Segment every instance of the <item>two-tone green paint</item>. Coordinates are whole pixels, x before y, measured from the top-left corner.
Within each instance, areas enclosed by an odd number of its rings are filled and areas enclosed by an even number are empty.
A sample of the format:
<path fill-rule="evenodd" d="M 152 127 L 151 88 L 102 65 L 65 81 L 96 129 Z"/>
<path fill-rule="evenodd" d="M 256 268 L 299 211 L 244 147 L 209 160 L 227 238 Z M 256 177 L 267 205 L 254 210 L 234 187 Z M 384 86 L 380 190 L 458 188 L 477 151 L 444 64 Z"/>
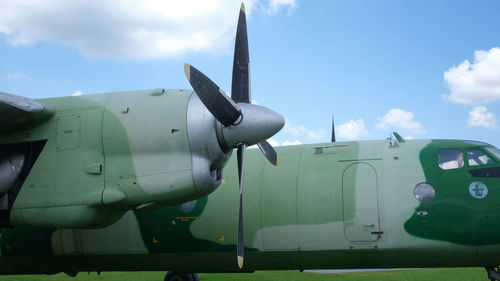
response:
<path fill-rule="evenodd" d="M 452 242 L 457 244 L 478 246 L 485 245 L 500 244 L 500 238 L 498 234 L 500 226 L 500 179 L 496 177 L 474 177 L 468 171 L 499 166 L 498 160 L 490 164 L 470 166 L 466 157 L 464 167 L 445 170 L 436 165 L 437 161 L 438 150 L 444 148 L 461 150 L 463 155 L 467 155 L 467 150 L 478 149 L 482 151 L 492 159 L 496 159 L 483 146 L 460 141 L 448 141 L 442 140 L 432 142 L 421 151 L 420 156 L 427 182 L 434 186 L 436 190 L 435 200 L 420 204 L 416 210 L 426 212 L 427 216 L 419 216 L 415 213 L 405 224 L 405 229 L 410 233 L 417 236 L 426 238 Z M 472 196 L 469 190 L 469 185 L 475 181 L 480 181 L 488 187 L 488 195 L 484 198 L 479 199 Z"/>
<path fill-rule="evenodd" d="M 39 100 L 55 113 L 48 121 L 28 129 L 19 130 L 0 136 L 0 143 L 11 143 L 47 140 L 44 149 L 37 160 L 17 197 L 11 212 L 11 220 L 14 225 L 23 225 L 57 227 L 101 227 L 109 224 L 121 217 L 126 210 L 143 205 L 151 208 L 157 204 L 166 205 L 189 200 L 196 197 L 191 174 L 191 156 L 187 139 L 186 119 L 187 103 L 193 92 L 173 90 L 166 92 L 161 89 L 156 90 L 128 92 Z"/>
<path fill-rule="evenodd" d="M 499 247 L 496 239 L 500 178 L 480 178 L 489 188 L 488 197 L 476 200 L 469 194 L 468 186 L 472 179 L 467 166 L 456 170 L 443 170 L 438 167 L 437 152 L 440 148 L 472 149 L 480 146 L 461 141 L 431 140 L 410 140 L 403 143 L 389 141 L 341 142 L 276 148 L 281 162 L 277 168 L 269 164 L 257 150 L 249 150 L 245 164 L 244 214 L 245 214 L 245 246 L 247 251 L 244 270 L 292 268 L 442 267 L 442 266 L 483 266 L 500 264 Z M 223 184 L 213 194 L 179 206 L 129 211 L 115 223 L 100 229 L 15 228 L 1 231 L 0 273 L 52 273 L 53 272 L 102 271 L 102 270 L 177 270 L 190 272 L 238 271 L 235 256 L 238 197 L 236 161 L 233 156 L 224 168 Z M 168 152 L 186 150 L 185 120 L 168 120 L 166 115 L 165 126 L 159 128 L 127 116 L 140 107 L 134 102 L 109 103 L 110 96 L 95 96 L 44 101 L 58 112 L 50 121 L 30 130 L 3 137 L 4 143 L 22 138 L 23 140 L 47 139 L 47 150 L 42 153 L 34 168 L 38 172 L 31 174 L 18 197 L 28 202 L 38 197 L 56 205 L 65 200 L 81 200 L 83 207 L 110 206 L 111 209 L 124 212 L 123 206 L 137 204 L 136 198 L 154 196 L 142 189 L 143 181 L 173 182 L 191 167 L 185 155 L 168 154 Z M 43 165 L 44 161 L 56 161 L 57 137 L 45 133 L 57 134 L 58 116 L 70 116 L 69 127 L 76 122 L 73 118 L 75 114 L 85 119 L 82 110 L 100 112 L 102 134 L 97 134 L 101 141 L 79 139 L 79 147 L 91 146 L 103 149 L 103 154 L 78 159 L 83 163 L 75 170 L 64 167 L 64 162 L 76 157 L 69 154 L 61 164 Z M 158 132 L 169 157 L 174 157 L 174 163 L 153 157 L 148 161 L 145 143 L 159 141 L 146 138 L 152 132 Z M 66 180 L 69 185 L 61 197 L 42 192 L 29 194 L 30 184 Z M 436 197 L 429 203 L 421 203 L 414 198 L 413 187 L 422 182 L 431 183 L 436 189 Z M 174 95 L 177 100 L 170 110 L 182 108 L 187 102 L 188 93 L 168 92 L 164 96 Z M 83 161 L 98 163 L 103 160 L 102 174 L 88 173 Z M 100 184 L 90 186 L 72 185 L 85 176 Z M 49 174 L 62 169 L 68 176 L 66 179 L 49 179 Z M 92 198 L 92 192 L 84 192 L 85 196 L 78 196 L 82 188 L 92 188 L 103 193 Z M 109 202 L 106 202 L 106 192 L 117 190 L 126 195 L 125 198 L 109 193 Z M 149 92 L 136 92 L 127 94 L 138 100 Z M 148 111 L 159 111 L 160 103 L 143 108 Z M 70 139 L 61 141 L 67 147 L 76 141 Z M 425 210 L 428 214 L 425 218 L 415 213 Z M 164 178 L 151 179 L 160 172 Z M 497 159 L 490 166 L 499 167 Z M 80 130 L 92 130 L 80 125 Z"/>

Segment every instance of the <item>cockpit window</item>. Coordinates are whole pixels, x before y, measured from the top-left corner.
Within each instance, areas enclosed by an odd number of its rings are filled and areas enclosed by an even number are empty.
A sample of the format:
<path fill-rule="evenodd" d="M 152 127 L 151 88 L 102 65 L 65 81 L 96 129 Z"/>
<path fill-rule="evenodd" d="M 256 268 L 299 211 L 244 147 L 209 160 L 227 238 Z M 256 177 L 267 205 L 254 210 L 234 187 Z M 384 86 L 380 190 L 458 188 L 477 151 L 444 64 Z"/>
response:
<path fill-rule="evenodd" d="M 471 149 L 467 151 L 468 161 L 469 166 L 476 166 L 489 164 L 493 163 L 493 161 L 479 149 Z"/>
<path fill-rule="evenodd" d="M 500 152 L 497 148 L 493 147 L 487 147 L 488 152 L 492 154 L 495 159 L 496 157 L 496 160 L 500 160 Z"/>
<path fill-rule="evenodd" d="M 462 168 L 464 165 L 464 159 L 462 151 L 458 149 L 441 149 L 438 151 L 439 167 L 444 170 Z"/>

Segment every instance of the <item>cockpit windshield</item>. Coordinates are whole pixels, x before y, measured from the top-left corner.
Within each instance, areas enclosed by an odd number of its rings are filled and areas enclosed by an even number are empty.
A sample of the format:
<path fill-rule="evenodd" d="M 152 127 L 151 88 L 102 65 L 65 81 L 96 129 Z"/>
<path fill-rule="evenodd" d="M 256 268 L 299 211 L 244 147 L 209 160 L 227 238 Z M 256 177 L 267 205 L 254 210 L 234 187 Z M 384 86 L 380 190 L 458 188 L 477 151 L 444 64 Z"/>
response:
<path fill-rule="evenodd" d="M 438 149 L 438 155 L 439 167 L 444 170 L 457 169 L 464 167 L 466 165 L 470 167 L 480 166 L 492 164 L 500 162 L 500 151 L 496 148 L 490 145 L 486 146 L 473 148 L 473 147 L 463 150 L 458 148 L 454 149 L 449 148 L 445 149 Z"/>
<path fill-rule="evenodd" d="M 468 149 L 467 154 L 468 162 L 469 166 L 476 166 L 490 164 L 494 162 L 484 153 L 479 149 Z"/>
<path fill-rule="evenodd" d="M 490 147 L 486 147 L 486 149 L 492 156 L 496 158 L 497 161 L 500 161 L 500 152 L 496 147 L 488 146 Z"/>

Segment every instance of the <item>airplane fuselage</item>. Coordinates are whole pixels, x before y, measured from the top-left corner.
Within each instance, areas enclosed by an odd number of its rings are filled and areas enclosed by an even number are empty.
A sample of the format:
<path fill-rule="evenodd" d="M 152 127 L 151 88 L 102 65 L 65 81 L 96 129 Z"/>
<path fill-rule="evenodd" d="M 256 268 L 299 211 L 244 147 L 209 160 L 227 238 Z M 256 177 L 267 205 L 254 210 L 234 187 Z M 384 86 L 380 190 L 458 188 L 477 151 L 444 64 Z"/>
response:
<path fill-rule="evenodd" d="M 452 140 L 408 140 L 404 142 L 383 140 L 377 141 L 343 142 L 277 147 L 279 158 L 278 168 L 269 164 L 256 148 L 247 152 L 244 178 L 245 264 L 243 271 L 279 269 L 434 267 L 489 266 L 500 264 L 500 237 L 496 234 L 500 227 L 500 163 L 497 150 L 483 143 Z M 238 181 L 235 157 L 231 157 L 224 169 L 220 187 L 210 195 L 178 205 L 164 207 L 154 210 L 146 208 L 126 212 L 118 221 L 106 227 L 97 229 L 80 229 L 49 227 L 24 227 L 4 228 L 1 234 L 0 274 L 135 270 L 165 270 L 185 272 L 239 272 L 235 258 L 238 200 Z M 106 175 L 123 161 L 137 161 L 123 157 L 110 164 L 104 143 L 103 189 L 126 180 L 117 175 L 114 181 Z M 447 167 L 445 162 L 453 162 L 449 155 L 461 152 L 465 163 Z M 479 149 L 490 161 L 477 163 L 472 158 Z M 184 165 L 191 165 L 189 155 Z M 181 168 L 184 162 L 180 162 L 176 168 Z M 166 131 L 174 135 L 169 126 Z M 119 109 L 127 110 L 125 105 Z"/>

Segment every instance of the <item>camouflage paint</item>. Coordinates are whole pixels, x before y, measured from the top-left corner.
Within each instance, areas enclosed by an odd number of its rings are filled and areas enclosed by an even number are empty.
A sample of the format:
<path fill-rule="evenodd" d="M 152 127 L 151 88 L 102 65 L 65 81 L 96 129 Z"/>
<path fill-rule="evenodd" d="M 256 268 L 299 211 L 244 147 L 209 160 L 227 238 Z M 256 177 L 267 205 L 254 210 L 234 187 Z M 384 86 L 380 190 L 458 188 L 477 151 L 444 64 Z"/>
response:
<path fill-rule="evenodd" d="M 438 165 L 438 150 L 443 148 L 454 149 L 460 149 L 466 156 L 469 149 L 480 149 L 486 154 L 490 154 L 481 146 L 458 141 L 436 140 L 431 143 L 422 150 L 420 157 L 424 170 L 427 182 L 435 188 L 436 192 L 435 199 L 430 202 L 420 204 L 415 213 L 405 224 L 405 229 L 413 235 L 429 239 L 441 240 L 463 245 L 488 245 L 500 243 L 500 237 L 497 233 L 500 229 L 500 210 L 499 206 L 500 190 L 500 179 L 493 177 L 473 177 L 468 170 L 476 170 L 491 167 L 497 167 L 499 163 L 477 166 L 469 166 L 466 158 L 464 167 L 456 169 L 443 170 Z M 474 198 L 469 191 L 469 185 L 475 181 L 480 181 L 488 187 L 488 195 L 481 199 Z M 424 211 L 429 214 L 425 216 L 417 216 L 417 211 Z"/>
<path fill-rule="evenodd" d="M 410 140 L 404 143 L 384 141 L 342 142 L 276 148 L 281 164 L 277 167 L 268 164 L 259 151 L 250 149 L 247 154 L 244 183 L 245 245 L 247 251 L 244 270 L 273 269 L 477 266 L 500 264 L 499 247 L 493 233 L 497 212 L 495 202 L 498 179 L 489 178 L 483 182 L 489 186 L 488 204 L 480 204 L 465 191 L 451 190 L 451 184 L 461 184 L 470 175 L 464 169 L 446 178 L 435 167 L 437 147 L 478 147 L 461 141 L 444 141 Z M 41 273 L 116 270 L 170 270 L 208 272 L 237 272 L 235 253 L 238 190 L 236 160 L 232 156 L 224 169 L 223 184 L 211 195 L 177 206 L 129 211 L 114 224 L 100 229 L 12 228 L 1 231 L 0 273 Z M 120 203 L 127 202 L 131 204 L 139 197 L 153 196 L 154 190 L 140 190 L 148 184 L 148 169 L 143 160 L 133 157 L 141 150 L 145 132 L 126 130 L 135 121 L 126 119 L 135 109 L 131 106 L 126 114 L 126 103 L 107 106 L 106 95 L 77 98 L 91 110 L 101 110 L 106 129 L 102 136 L 105 160 L 104 173 L 96 178 L 104 183 L 95 188 L 107 194 L 107 189 L 118 191 L 109 193 L 113 208 L 120 210 Z M 33 140 L 47 137 L 47 131 L 56 132 L 57 123 L 53 120 L 25 132 L 3 137 L 1 143 L 20 139 Z M 174 151 L 187 143 L 182 135 L 172 136 L 172 128 L 185 128 L 174 119 L 163 132 L 153 132 Z M 422 181 L 435 185 L 437 193 L 433 203 L 420 204 L 413 195 L 413 187 Z M 180 162 L 178 167 L 167 167 L 171 177 L 181 176 L 188 165 L 183 155 L 171 155 Z M 366 201 L 372 205 L 375 232 L 365 226 L 373 223 L 363 221 Z M 369 241 L 355 241 L 346 235 L 346 228 L 370 237 Z M 466 222 L 486 228 L 479 230 L 469 227 L 459 232 L 458 228 L 470 218 L 479 222 Z M 434 215 L 424 222 L 414 214 L 424 208 Z M 53 102 L 56 109 L 76 104 L 68 99 Z M 184 105 L 186 93 L 172 92 L 179 99 L 173 104 Z M 130 92 L 130 100 L 148 92 Z M 119 192 L 132 195 L 120 201 Z M 375 182 L 365 180 L 366 171 Z M 116 147 L 106 147 L 106 143 L 116 143 Z M 436 229 L 443 223 L 448 229 Z M 367 188 L 371 195 L 364 199 Z M 42 161 L 50 161 L 47 153 Z M 44 199 L 50 195 L 39 193 Z M 42 177 L 41 170 L 35 176 Z"/>
<path fill-rule="evenodd" d="M 152 207 L 156 204 L 167 205 L 192 199 L 196 193 L 193 184 L 191 168 L 191 157 L 187 140 L 186 117 L 187 102 L 193 91 L 172 90 L 168 91 L 147 90 L 39 100 L 56 112 L 53 117 L 38 127 L 4 136 L 0 139 L 0 143 L 4 143 L 45 139 L 47 143 L 24 184 L 11 211 L 11 221 L 18 225 L 31 225 L 51 227 L 102 227 L 108 225 L 122 216 L 125 211 L 145 203 Z M 164 120 L 160 127 L 153 120 Z"/>

